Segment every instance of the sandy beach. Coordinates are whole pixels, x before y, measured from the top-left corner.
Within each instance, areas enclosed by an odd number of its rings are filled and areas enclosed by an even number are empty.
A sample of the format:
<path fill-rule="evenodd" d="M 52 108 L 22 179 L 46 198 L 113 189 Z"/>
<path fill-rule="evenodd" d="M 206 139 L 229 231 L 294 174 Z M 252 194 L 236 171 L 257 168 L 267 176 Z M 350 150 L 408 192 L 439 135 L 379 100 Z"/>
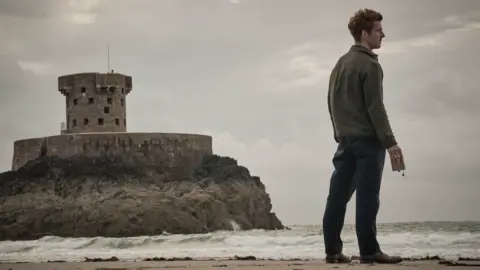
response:
<path fill-rule="evenodd" d="M 265 260 L 253 261 L 231 260 L 207 260 L 205 261 L 152 261 L 130 262 L 89 262 L 67 263 L 28 263 L 6 264 L 0 264 L 0 270 L 145 270 L 168 269 L 193 269 L 197 270 L 222 268 L 250 270 L 257 269 L 283 269 L 296 270 L 319 269 L 343 269 L 352 268 L 360 270 L 369 269 L 373 267 L 386 270 L 391 269 L 401 270 L 406 269 L 430 270 L 454 267 L 456 269 L 480 269 L 480 261 L 473 261 L 457 262 L 463 265 L 450 265 L 434 260 L 428 261 L 408 261 L 395 265 L 377 265 L 360 264 L 357 260 L 350 264 L 338 265 L 326 264 L 323 260 L 300 261 L 281 261 Z"/>

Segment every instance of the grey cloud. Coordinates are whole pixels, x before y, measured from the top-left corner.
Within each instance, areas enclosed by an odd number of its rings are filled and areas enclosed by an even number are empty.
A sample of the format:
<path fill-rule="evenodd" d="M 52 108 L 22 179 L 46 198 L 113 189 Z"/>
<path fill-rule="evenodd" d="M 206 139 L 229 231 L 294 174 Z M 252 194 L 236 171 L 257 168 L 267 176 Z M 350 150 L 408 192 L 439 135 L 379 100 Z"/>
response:
<path fill-rule="evenodd" d="M 27 77 L 17 64 L 16 60 L 14 58 L 7 56 L 0 56 L 0 69 L 3 72 L 0 72 L 0 90 L 1 88 L 0 108 L 19 97 L 18 92 L 20 89 L 24 90 L 28 90 L 26 77 Z"/>
<path fill-rule="evenodd" d="M 480 117 L 480 93 L 478 93 L 478 85 L 467 85 L 470 84 L 452 78 L 451 76 L 446 75 L 443 79 L 434 78 L 414 97 L 422 102 L 409 103 L 414 106 L 407 106 L 406 109 L 409 109 L 411 113 L 414 113 L 422 115 L 430 115 L 433 117 L 437 117 L 448 116 L 454 114 L 459 114 L 467 116 L 472 115 Z"/>
<path fill-rule="evenodd" d="M 450 29 L 455 29 L 457 26 L 444 20 L 450 17 L 457 17 L 459 23 L 465 20 L 473 19 L 477 17 L 477 12 L 471 12 L 480 10 L 480 2 L 474 0 L 456 1 L 438 1 L 436 2 L 408 0 L 402 2 L 402 5 L 393 5 L 392 2 L 384 1 L 375 1 L 375 6 L 379 6 L 379 11 L 385 10 L 385 19 L 384 23 L 386 27 L 387 38 L 395 40 L 418 36 L 428 33 L 433 33 Z"/>
<path fill-rule="evenodd" d="M 406 113 L 424 117 L 432 117 L 453 116 L 458 114 L 462 117 L 474 116 L 480 118 L 480 94 L 477 90 L 478 86 L 477 74 L 480 57 L 476 52 L 477 39 L 475 30 L 461 31 L 456 34 L 447 34 L 440 40 L 446 41 L 445 48 L 441 45 L 431 46 L 417 52 L 413 50 L 406 52 L 409 56 L 402 59 L 396 56 L 394 61 L 392 56 L 385 60 L 389 74 L 387 74 L 387 91 L 394 92 L 390 94 L 398 97 L 397 101 L 400 108 Z M 402 77 L 396 74 L 409 74 Z"/>
<path fill-rule="evenodd" d="M 44 0 L 40 1 L 30 0 L 2 0 L 0 3 L 0 15 L 4 15 L 17 17 L 30 18 L 40 18 L 50 16 L 56 14 L 59 1 L 51 0 Z"/>

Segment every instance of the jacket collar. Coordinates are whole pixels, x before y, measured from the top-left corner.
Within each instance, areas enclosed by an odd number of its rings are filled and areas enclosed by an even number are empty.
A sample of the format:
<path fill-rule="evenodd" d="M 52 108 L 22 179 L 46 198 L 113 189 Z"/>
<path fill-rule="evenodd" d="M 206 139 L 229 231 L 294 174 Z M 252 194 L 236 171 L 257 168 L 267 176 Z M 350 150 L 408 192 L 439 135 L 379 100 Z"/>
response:
<path fill-rule="evenodd" d="M 358 44 L 355 44 L 351 46 L 350 51 L 353 52 L 359 52 L 364 53 L 370 56 L 376 60 L 378 60 L 378 55 L 374 53 L 374 52 L 367 48 L 363 46 Z"/>

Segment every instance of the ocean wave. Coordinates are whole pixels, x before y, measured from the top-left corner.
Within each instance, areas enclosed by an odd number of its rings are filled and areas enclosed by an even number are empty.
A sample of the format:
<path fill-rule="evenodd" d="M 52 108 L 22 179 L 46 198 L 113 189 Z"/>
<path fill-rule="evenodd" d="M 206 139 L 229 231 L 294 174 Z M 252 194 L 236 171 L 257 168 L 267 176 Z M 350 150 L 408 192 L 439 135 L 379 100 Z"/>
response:
<path fill-rule="evenodd" d="M 44 261 L 51 260 L 80 261 L 87 257 L 97 257 L 106 258 L 115 256 L 123 260 L 139 260 L 149 257 L 170 257 L 215 258 L 254 255 L 258 258 L 271 259 L 289 259 L 293 258 L 310 259 L 322 258 L 324 254 L 323 245 L 323 237 L 318 226 L 293 226 L 291 230 L 267 231 L 260 230 L 242 231 L 223 231 L 204 234 L 178 235 L 165 233 L 161 235 L 120 238 L 95 237 L 91 238 L 65 238 L 53 236 L 48 236 L 32 241 L 6 241 L 0 242 L 0 261 Z M 379 231 L 378 239 L 384 251 L 391 254 L 416 258 L 436 255 L 447 258 L 468 257 L 480 257 L 480 233 L 469 231 L 446 231 L 420 230 L 416 231 L 383 229 Z M 357 240 L 354 230 L 347 228 L 342 235 L 344 242 L 344 252 L 353 255 L 358 254 Z"/>

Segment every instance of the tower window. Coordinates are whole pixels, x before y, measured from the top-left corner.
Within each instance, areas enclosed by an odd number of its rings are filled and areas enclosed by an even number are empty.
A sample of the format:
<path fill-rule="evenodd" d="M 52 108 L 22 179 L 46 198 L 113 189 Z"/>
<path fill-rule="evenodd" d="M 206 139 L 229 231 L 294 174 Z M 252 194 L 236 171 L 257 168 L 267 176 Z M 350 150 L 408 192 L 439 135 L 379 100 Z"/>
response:
<path fill-rule="evenodd" d="M 104 113 L 108 114 L 109 112 L 110 114 L 110 108 L 108 107 L 104 107 Z"/>
<path fill-rule="evenodd" d="M 112 98 L 107 98 L 107 102 L 108 104 L 112 104 Z"/>
<path fill-rule="evenodd" d="M 89 98 L 89 104 L 94 104 L 94 98 Z"/>
<path fill-rule="evenodd" d="M 73 127 L 76 127 L 76 119 L 73 119 L 72 124 Z"/>
<path fill-rule="evenodd" d="M 124 99 L 122 97 L 121 102 L 121 106 L 124 106 Z"/>
<path fill-rule="evenodd" d="M 104 123 L 104 119 L 103 118 L 99 118 L 98 121 L 98 125 L 103 125 Z"/>
<path fill-rule="evenodd" d="M 84 94 L 86 93 L 86 87 L 81 87 L 81 93 Z"/>
<path fill-rule="evenodd" d="M 124 119 L 124 120 L 123 123 L 124 121 L 124 126 L 126 126 L 126 119 Z"/>
<path fill-rule="evenodd" d="M 74 99 L 73 101 L 73 105 L 77 105 L 78 103 L 78 99 Z"/>
<path fill-rule="evenodd" d="M 120 121 L 117 117 L 115 120 L 115 123 L 118 127 L 120 125 Z"/>
<path fill-rule="evenodd" d="M 85 118 L 84 121 L 84 125 L 88 125 L 89 121 L 88 118 Z"/>

